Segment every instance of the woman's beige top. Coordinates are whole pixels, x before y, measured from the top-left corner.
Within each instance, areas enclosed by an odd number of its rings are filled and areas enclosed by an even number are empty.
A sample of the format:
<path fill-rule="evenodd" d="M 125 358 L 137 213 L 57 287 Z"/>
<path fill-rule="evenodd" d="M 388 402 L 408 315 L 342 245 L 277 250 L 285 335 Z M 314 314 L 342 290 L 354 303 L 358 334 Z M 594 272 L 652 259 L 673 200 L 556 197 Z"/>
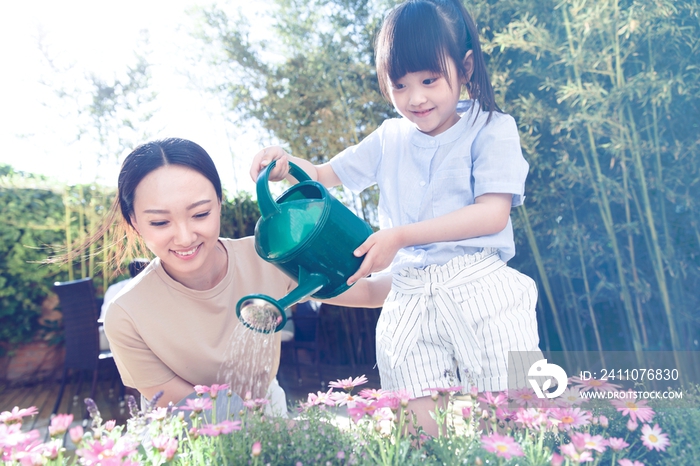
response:
<path fill-rule="evenodd" d="M 253 237 L 247 237 L 239 240 L 221 239 L 229 254 L 228 269 L 225 278 L 212 289 L 204 291 L 192 290 L 173 280 L 164 270 L 158 257 L 152 261 L 147 268 L 126 286 L 110 305 L 105 318 L 105 330 L 124 385 L 136 388 L 147 388 L 163 384 L 177 376 L 194 385 L 207 385 L 233 382 L 222 378 L 223 364 L 241 380 L 250 380 L 257 375 L 249 372 L 260 370 L 249 364 L 251 356 L 260 352 L 263 345 L 271 356 L 266 364 L 270 378 L 275 378 L 279 364 L 280 342 L 278 335 L 262 335 L 247 329 L 243 330 L 235 312 L 236 302 L 246 294 L 261 293 L 279 299 L 296 286 L 293 280 L 272 265 L 262 260 L 255 251 Z M 232 335 L 237 336 L 237 341 L 232 341 Z"/>

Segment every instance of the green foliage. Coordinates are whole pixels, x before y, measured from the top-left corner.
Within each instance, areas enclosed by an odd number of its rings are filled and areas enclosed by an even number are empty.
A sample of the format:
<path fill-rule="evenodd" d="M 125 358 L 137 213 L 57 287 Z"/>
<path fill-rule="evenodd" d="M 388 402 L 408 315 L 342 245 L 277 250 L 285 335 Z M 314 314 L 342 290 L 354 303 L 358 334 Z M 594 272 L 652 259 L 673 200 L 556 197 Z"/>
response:
<path fill-rule="evenodd" d="M 256 222 L 260 217 L 260 213 L 257 204 L 247 192 L 240 192 L 232 199 L 225 199 L 222 205 L 221 228 L 221 237 L 232 238 L 239 238 L 253 235 Z"/>
<path fill-rule="evenodd" d="M 4 352 L 17 344 L 34 339 L 40 332 L 42 327 L 38 319 L 41 315 L 41 305 L 47 295 L 54 280 L 60 276 L 58 268 L 37 264 L 47 257 L 46 245 L 63 244 L 64 236 L 62 230 L 63 208 L 60 195 L 42 186 L 45 180 L 17 173 L 10 166 L 1 166 L 0 171 L 0 214 L 4 220 L 0 223 L 0 351 Z"/>
<path fill-rule="evenodd" d="M 526 16 L 515 15 L 519 2 L 484 9 L 485 17 L 492 20 L 485 49 L 491 53 L 494 78 L 509 110 L 519 121 L 524 151 L 531 165 L 528 187 L 527 211 L 518 212 L 519 229 L 535 232 L 524 246 L 534 252 L 536 244 L 545 251 L 539 256 L 532 254 L 526 261 L 538 262 L 553 290 L 548 305 L 556 320 L 560 310 L 559 345 L 580 348 L 593 341 L 609 350 L 613 344 L 625 349 L 696 349 L 698 322 L 696 289 L 700 279 L 700 239 L 697 215 L 698 141 L 699 115 L 700 29 L 698 1 L 666 2 L 644 1 L 570 1 L 533 3 Z M 519 19 L 502 22 L 508 12 Z M 601 323 L 604 312 L 609 320 Z M 608 336 L 604 346 L 601 334 Z"/>

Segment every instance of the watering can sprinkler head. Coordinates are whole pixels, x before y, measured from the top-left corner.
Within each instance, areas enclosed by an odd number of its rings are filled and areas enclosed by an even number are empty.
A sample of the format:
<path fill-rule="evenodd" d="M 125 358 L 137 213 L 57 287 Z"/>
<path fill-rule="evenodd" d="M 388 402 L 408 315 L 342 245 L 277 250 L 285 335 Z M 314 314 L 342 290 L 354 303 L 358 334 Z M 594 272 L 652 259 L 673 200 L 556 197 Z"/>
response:
<path fill-rule="evenodd" d="M 286 313 L 273 298 L 260 294 L 244 296 L 237 304 L 236 311 L 238 317 L 242 324 L 251 329 L 261 333 L 272 333 L 281 330 L 285 325 L 287 321 L 287 317 Z"/>

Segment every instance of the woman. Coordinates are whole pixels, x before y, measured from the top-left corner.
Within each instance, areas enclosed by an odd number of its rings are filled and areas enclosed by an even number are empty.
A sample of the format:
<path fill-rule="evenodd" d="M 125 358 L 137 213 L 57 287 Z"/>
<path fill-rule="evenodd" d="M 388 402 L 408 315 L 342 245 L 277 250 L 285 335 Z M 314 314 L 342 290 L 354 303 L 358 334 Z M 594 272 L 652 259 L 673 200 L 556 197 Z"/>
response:
<path fill-rule="evenodd" d="M 278 299 L 297 286 L 289 277 L 257 255 L 252 236 L 236 240 L 219 238 L 222 195 L 221 182 L 213 162 L 204 149 L 190 141 L 172 138 L 141 145 L 128 155 L 121 168 L 116 199 L 102 227 L 77 253 L 102 236 L 109 229 L 127 244 L 118 254 L 116 262 L 121 264 L 126 256 L 141 256 L 143 244 L 156 258 L 114 298 L 106 312 L 104 328 L 124 385 L 137 389 L 147 399 L 162 391 L 158 405 L 180 404 L 194 395 L 194 385 L 229 384 L 235 393 L 260 398 L 267 396 L 270 400 L 269 413 L 287 415 L 286 397 L 276 380 L 280 354 L 280 333 L 268 335 L 248 330 L 239 321 L 235 312 L 236 303 L 245 295 L 259 293 Z M 377 307 L 382 303 L 390 288 L 390 279 L 362 279 L 346 293 L 329 301 L 341 305 L 352 304 L 359 307 Z"/>
<path fill-rule="evenodd" d="M 137 389 L 146 399 L 163 390 L 158 405 L 176 404 L 192 394 L 194 385 L 230 384 L 233 390 L 242 395 L 248 392 L 256 399 L 269 395 L 273 407 L 286 414 L 286 399 L 275 378 L 279 364 L 280 342 L 278 334 L 264 335 L 243 328 L 235 314 L 235 305 L 243 295 L 260 292 L 279 299 L 295 286 L 292 280 L 276 268 L 257 257 L 252 237 L 235 240 L 219 238 L 222 195 L 221 183 L 213 161 L 199 145 L 183 139 L 167 139 L 143 144 L 128 155 L 122 166 L 118 182 L 118 193 L 109 218 L 116 220 L 127 237 L 127 253 L 140 241 L 157 257 L 110 303 L 105 320 L 105 331 L 124 385 Z"/>

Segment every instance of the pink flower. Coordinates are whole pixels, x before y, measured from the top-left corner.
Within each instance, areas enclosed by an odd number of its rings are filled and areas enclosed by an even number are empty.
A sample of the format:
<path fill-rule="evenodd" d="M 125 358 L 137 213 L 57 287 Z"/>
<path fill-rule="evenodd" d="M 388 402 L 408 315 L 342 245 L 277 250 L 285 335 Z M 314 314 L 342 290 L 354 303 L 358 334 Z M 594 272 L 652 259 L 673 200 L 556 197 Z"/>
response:
<path fill-rule="evenodd" d="M 644 463 L 637 461 L 633 461 L 625 458 L 623 459 L 618 460 L 618 465 L 621 466 L 645 466 Z"/>
<path fill-rule="evenodd" d="M 638 426 L 638 423 L 631 419 L 627 422 L 627 424 L 626 426 L 629 431 L 632 432 L 636 430 Z"/>
<path fill-rule="evenodd" d="M 623 439 L 621 438 L 616 438 L 612 437 L 607 440 L 608 442 L 608 446 L 614 451 L 620 451 L 624 449 L 630 445 Z"/>
<path fill-rule="evenodd" d="M 225 435 L 237 430 L 241 429 L 241 421 L 234 421 L 226 420 L 216 424 L 211 424 L 202 426 L 199 430 L 199 434 L 215 437 L 221 434 Z"/>
<path fill-rule="evenodd" d="M 104 426 L 107 431 L 107 432 L 111 432 L 116 426 L 116 420 L 110 420 L 106 422 L 105 422 Z"/>
<path fill-rule="evenodd" d="M 376 411 L 376 407 L 372 401 L 365 402 L 358 400 L 354 407 L 348 407 L 347 411 L 348 413 L 356 423 L 362 418 L 366 415 L 371 416 Z"/>
<path fill-rule="evenodd" d="M 646 401 L 642 400 L 638 401 L 623 399 L 615 399 L 610 402 L 615 408 L 616 406 L 618 412 L 620 412 L 624 415 L 628 415 L 632 421 L 639 422 L 650 422 L 653 418 L 655 413 L 652 408 L 648 407 Z"/>
<path fill-rule="evenodd" d="M 569 387 L 556 399 L 557 403 L 563 406 L 569 406 L 578 405 L 589 401 L 588 399 L 581 396 L 581 390 L 577 387 Z"/>
<path fill-rule="evenodd" d="M 471 416 L 472 412 L 472 408 L 470 407 L 463 407 L 461 411 L 462 417 L 465 419 L 469 419 Z"/>
<path fill-rule="evenodd" d="M 436 394 L 442 396 L 450 395 L 450 394 L 454 393 L 461 392 L 462 388 L 463 387 L 447 387 L 443 388 L 439 387 L 437 388 L 429 388 L 422 390 L 428 392 L 432 395 Z"/>
<path fill-rule="evenodd" d="M 104 438 L 102 441 L 98 440 L 91 442 L 86 442 L 85 447 L 77 450 L 76 454 L 82 458 L 85 463 L 104 466 L 115 466 L 124 464 L 122 460 L 127 456 L 133 453 L 134 449 L 124 444 L 117 444 L 110 438 Z"/>
<path fill-rule="evenodd" d="M 384 396 L 386 392 L 384 390 L 378 389 L 363 389 L 363 390 L 359 392 L 359 397 L 360 396 L 366 399 L 378 399 Z"/>
<path fill-rule="evenodd" d="M 574 445 L 578 451 L 589 450 L 594 450 L 600 453 L 604 452 L 607 446 L 607 441 L 600 435 L 595 435 L 593 436 L 588 433 L 575 433 L 571 435 L 571 441 Z"/>
<path fill-rule="evenodd" d="M 650 450 L 654 449 L 658 451 L 665 451 L 666 447 L 670 445 L 667 434 L 663 433 L 661 428 L 656 423 L 653 428 L 646 424 L 642 427 L 642 443 Z"/>
<path fill-rule="evenodd" d="M 547 417 L 545 416 L 543 412 L 535 408 L 528 408 L 526 409 L 519 409 L 515 414 L 514 419 L 516 423 L 521 423 L 525 428 L 539 430 L 548 423 Z"/>
<path fill-rule="evenodd" d="M 209 393 L 210 389 L 210 387 L 209 386 L 201 385 L 195 385 L 194 388 L 195 392 L 200 396 L 204 395 L 205 393 Z"/>
<path fill-rule="evenodd" d="M 603 391 L 612 391 L 620 388 L 620 386 L 615 384 L 610 383 L 606 380 L 601 380 L 592 378 L 587 380 L 582 379 L 578 377 L 572 377 L 570 381 L 576 385 L 581 386 L 581 391 L 593 390 L 602 392 Z"/>
<path fill-rule="evenodd" d="M 394 396 L 389 392 L 387 395 L 375 401 L 375 406 L 378 408 L 388 408 L 392 411 L 395 412 L 399 410 L 401 406 L 401 402 L 400 398 Z"/>
<path fill-rule="evenodd" d="M 10 424 L 16 422 L 21 422 L 22 418 L 29 416 L 32 416 L 38 413 L 37 408 L 33 406 L 29 408 L 21 409 L 16 406 L 10 411 L 5 411 L 0 414 L 0 423 Z"/>
<path fill-rule="evenodd" d="M 564 464 L 565 458 L 557 453 L 553 453 L 552 455 L 551 462 L 551 466 L 561 466 Z"/>
<path fill-rule="evenodd" d="M 72 414 L 59 414 L 52 418 L 48 429 L 51 437 L 56 437 L 65 433 L 68 429 L 73 421 L 74 417 Z"/>
<path fill-rule="evenodd" d="M 494 409 L 496 409 L 500 407 L 508 402 L 508 397 L 504 394 L 499 392 L 495 395 L 491 392 L 484 392 L 477 399 L 483 403 Z"/>
<path fill-rule="evenodd" d="M 496 456 L 505 458 L 507 460 L 514 456 L 524 456 L 524 452 L 520 446 L 512 437 L 500 435 L 496 433 L 486 436 L 482 436 L 481 439 L 483 448 L 488 451 L 496 454 Z"/>
<path fill-rule="evenodd" d="M 344 379 L 329 383 L 329 387 L 341 389 L 350 392 L 356 387 L 363 384 L 369 382 L 365 375 L 361 376 L 354 379 L 350 378 Z"/>
<path fill-rule="evenodd" d="M 265 398 L 258 398 L 256 399 L 246 398 L 243 404 L 246 408 L 254 410 L 258 410 L 262 408 L 266 405 L 269 404 L 269 400 Z"/>
<path fill-rule="evenodd" d="M 175 438 L 170 438 L 168 441 L 166 448 L 162 451 L 165 456 L 167 461 L 171 461 L 177 451 L 178 447 L 178 440 Z"/>
<path fill-rule="evenodd" d="M 531 388 L 524 388 L 520 389 L 509 391 L 509 396 L 520 406 L 530 407 L 539 403 L 539 400 L 534 392 Z"/>
<path fill-rule="evenodd" d="M 600 424 L 603 428 L 607 428 L 609 425 L 609 421 L 607 417 L 603 415 L 600 415 L 598 419 Z"/>
<path fill-rule="evenodd" d="M 180 407 L 181 410 L 189 410 L 198 413 L 202 412 L 204 410 L 210 410 L 212 407 L 211 399 L 207 398 L 197 398 L 193 399 L 187 399 L 186 402 L 187 406 Z"/>
<path fill-rule="evenodd" d="M 11 448 L 24 446 L 32 443 L 40 437 L 40 434 L 38 430 L 33 430 L 29 432 L 22 432 L 20 424 L 14 421 L 10 424 L 0 424 L 0 452 L 2 452 L 3 447 L 7 447 Z"/>
<path fill-rule="evenodd" d="M 306 405 L 307 407 L 316 406 L 324 406 L 322 405 L 334 406 L 336 402 L 332 399 L 331 395 L 333 391 L 331 387 L 327 392 L 318 391 L 317 394 L 309 393 Z"/>
<path fill-rule="evenodd" d="M 213 384 L 210 388 L 210 397 L 214 399 L 216 399 L 218 395 L 218 392 L 225 390 L 229 388 L 229 384 Z"/>
<path fill-rule="evenodd" d="M 495 410 L 495 415 L 498 420 L 505 421 L 507 422 L 515 417 L 515 411 L 510 410 L 504 407 L 500 407 Z"/>
<path fill-rule="evenodd" d="M 165 419 L 168 415 L 168 408 L 166 407 L 155 407 L 154 409 L 149 412 L 145 414 L 146 417 L 154 421 L 160 421 Z"/>
<path fill-rule="evenodd" d="M 567 408 L 565 409 L 555 409 L 551 410 L 553 418 L 559 421 L 558 426 L 559 428 L 567 431 L 573 428 L 581 427 L 590 424 L 591 415 L 590 412 L 582 410 L 579 408 Z"/>
<path fill-rule="evenodd" d="M 82 426 L 81 425 L 77 425 L 69 430 L 69 434 L 70 438 L 74 445 L 78 445 L 81 441 L 84 435 L 84 431 Z"/>
<path fill-rule="evenodd" d="M 333 392 L 330 396 L 336 406 L 342 406 L 346 405 L 349 406 L 353 406 L 356 401 L 358 397 L 348 392 Z"/>
<path fill-rule="evenodd" d="M 585 450 L 581 451 L 577 450 L 573 443 L 569 443 L 560 446 L 560 450 L 563 455 L 567 458 L 573 462 L 578 463 L 590 462 L 593 461 L 593 456 L 589 450 Z"/>
<path fill-rule="evenodd" d="M 262 443 L 258 441 L 253 444 L 252 447 L 251 453 L 253 457 L 258 457 L 261 453 L 262 449 L 261 444 Z"/>

